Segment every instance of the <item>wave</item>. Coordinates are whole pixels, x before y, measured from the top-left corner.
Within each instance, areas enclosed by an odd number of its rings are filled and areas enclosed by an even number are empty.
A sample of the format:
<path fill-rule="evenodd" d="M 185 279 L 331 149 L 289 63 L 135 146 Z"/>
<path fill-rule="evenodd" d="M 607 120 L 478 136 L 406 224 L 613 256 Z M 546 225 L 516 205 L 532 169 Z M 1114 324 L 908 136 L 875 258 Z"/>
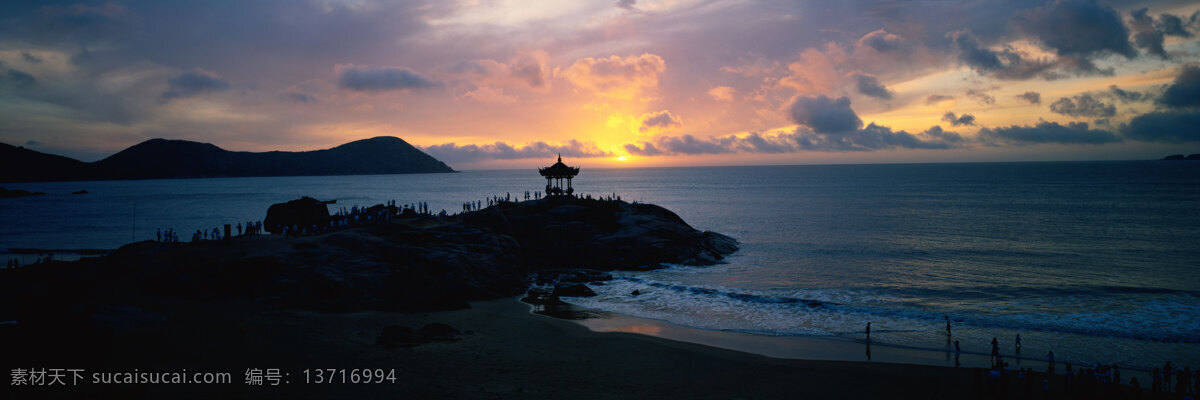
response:
<path fill-rule="evenodd" d="M 996 306 L 995 302 L 977 302 L 942 308 L 931 307 L 927 298 L 915 298 L 911 293 L 886 295 L 863 290 L 805 289 L 762 291 L 665 282 L 637 276 L 626 276 L 594 288 L 602 295 L 581 305 L 632 315 L 665 320 L 697 328 L 771 333 L 780 335 L 801 334 L 838 336 L 859 332 L 866 321 L 885 321 L 897 331 L 929 331 L 949 315 L 955 327 L 988 331 L 1040 332 L 1167 342 L 1199 343 L 1200 322 L 1189 316 L 1200 315 L 1200 302 L 1194 292 L 1124 286 L 1084 288 L 1041 288 L 1025 291 L 1021 301 Z M 1147 294 L 1144 299 L 1132 301 L 1113 294 Z M 949 295 L 950 290 L 926 291 L 922 295 Z M 996 293 L 997 286 L 975 290 L 984 293 Z M 637 297 L 629 294 L 635 290 L 641 292 Z M 1110 294 L 1099 298 L 1097 293 Z"/>

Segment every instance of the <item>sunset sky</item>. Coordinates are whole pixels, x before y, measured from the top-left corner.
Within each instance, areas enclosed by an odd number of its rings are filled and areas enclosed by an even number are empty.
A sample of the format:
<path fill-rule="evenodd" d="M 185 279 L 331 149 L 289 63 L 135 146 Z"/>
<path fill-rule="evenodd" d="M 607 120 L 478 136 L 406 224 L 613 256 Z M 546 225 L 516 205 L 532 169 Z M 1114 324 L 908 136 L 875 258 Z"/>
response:
<path fill-rule="evenodd" d="M 0 7 L 0 142 L 93 162 L 149 138 L 186 139 L 237 151 L 314 150 L 375 136 L 398 136 L 458 169 L 523 168 L 550 164 L 558 152 L 571 164 L 593 167 L 971 161 L 1142 159 L 1200 152 L 1200 7 L 1196 1 L 611 1 L 288 1 L 214 1 L 4 2 Z"/>

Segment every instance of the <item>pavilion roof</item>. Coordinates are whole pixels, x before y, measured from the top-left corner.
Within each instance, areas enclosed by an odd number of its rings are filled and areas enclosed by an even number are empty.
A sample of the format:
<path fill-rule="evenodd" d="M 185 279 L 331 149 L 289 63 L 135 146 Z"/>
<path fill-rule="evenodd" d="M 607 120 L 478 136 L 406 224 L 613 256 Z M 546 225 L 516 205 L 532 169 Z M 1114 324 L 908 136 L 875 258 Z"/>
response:
<path fill-rule="evenodd" d="M 546 168 L 539 168 L 539 172 L 542 176 L 552 178 L 566 178 L 576 176 L 579 172 L 579 167 L 571 167 L 564 164 L 561 159 L 561 154 L 556 163 Z"/>

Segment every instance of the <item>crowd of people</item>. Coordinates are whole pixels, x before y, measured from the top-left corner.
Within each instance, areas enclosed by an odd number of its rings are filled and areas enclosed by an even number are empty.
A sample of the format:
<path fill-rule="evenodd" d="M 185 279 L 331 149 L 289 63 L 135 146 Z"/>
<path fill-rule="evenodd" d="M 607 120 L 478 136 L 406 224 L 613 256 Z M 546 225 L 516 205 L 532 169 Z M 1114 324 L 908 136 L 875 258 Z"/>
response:
<path fill-rule="evenodd" d="M 1097 363 L 1090 368 L 1080 367 L 1076 368 L 1070 363 L 1066 363 L 1062 375 L 1057 374 L 1057 361 L 1053 349 L 1045 355 L 1047 367 L 1043 374 L 1031 368 L 1019 368 L 1013 371 L 1002 355 L 998 338 L 993 337 L 990 343 L 989 369 L 975 368 L 974 373 L 974 387 L 979 391 L 985 390 L 1004 399 L 1016 394 L 1018 398 L 1034 398 L 1035 391 L 1041 391 L 1039 397 L 1046 399 L 1053 387 L 1077 398 L 1087 399 L 1098 398 L 1120 398 L 1121 387 L 1126 384 L 1137 398 L 1141 398 L 1143 391 L 1150 391 L 1152 398 L 1167 398 L 1193 400 L 1200 392 L 1200 370 L 1192 371 L 1190 367 L 1176 368 L 1168 360 L 1162 368 L 1155 368 L 1149 373 L 1152 380 L 1148 388 L 1135 376 L 1123 381 L 1119 365 Z M 959 340 L 952 340 L 952 327 L 949 317 L 945 316 L 945 332 L 948 349 L 953 355 L 954 368 L 960 367 L 961 348 Z M 1013 349 L 1019 363 L 1023 343 L 1019 332 L 1013 340 Z M 870 356 L 871 323 L 867 322 L 864 333 L 867 346 L 868 361 Z M 1023 394 L 1008 393 L 1015 378 L 1017 387 Z"/>

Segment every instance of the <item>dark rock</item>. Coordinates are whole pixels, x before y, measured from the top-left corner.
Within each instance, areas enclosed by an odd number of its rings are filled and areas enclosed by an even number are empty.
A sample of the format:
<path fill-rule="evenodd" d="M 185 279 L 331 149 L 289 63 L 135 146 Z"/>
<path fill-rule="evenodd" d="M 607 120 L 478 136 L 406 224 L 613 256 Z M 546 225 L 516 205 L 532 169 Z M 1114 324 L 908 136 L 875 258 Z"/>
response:
<path fill-rule="evenodd" d="M 417 334 L 431 341 L 455 341 L 459 340 L 459 331 L 451 326 L 443 323 L 432 323 L 420 328 L 417 332 Z"/>
<path fill-rule="evenodd" d="M 285 203 L 273 204 L 268 209 L 266 217 L 263 222 L 264 227 L 269 233 L 282 233 L 282 227 L 290 227 L 295 225 L 305 229 L 315 225 L 322 227 L 328 226 L 331 219 L 326 204 L 318 200 L 307 196 L 300 199 L 290 201 Z"/>
<path fill-rule="evenodd" d="M 530 287 L 526 293 L 527 295 L 520 300 L 526 303 L 536 305 L 565 304 L 554 295 L 553 296 L 552 290 L 542 287 Z"/>
<path fill-rule="evenodd" d="M 597 296 L 595 292 L 587 286 L 581 283 L 563 283 L 553 289 L 552 296 L 557 297 L 590 297 Z"/>
<path fill-rule="evenodd" d="M 376 339 L 376 344 L 389 348 L 406 347 L 411 347 L 426 343 L 429 341 L 422 336 L 414 333 L 412 329 L 404 326 L 398 326 L 394 325 L 385 327 L 380 335 Z"/>
<path fill-rule="evenodd" d="M 86 194 L 90 193 L 86 190 L 81 190 L 73 192 L 71 194 L 79 195 L 80 194 Z"/>
<path fill-rule="evenodd" d="M 641 293 L 640 291 L 635 289 L 631 293 L 631 295 L 635 296 L 639 296 Z"/>
<path fill-rule="evenodd" d="M 15 198 L 20 197 L 40 195 L 46 194 L 42 192 L 31 192 L 23 190 L 17 189 L 13 189 L 11 190 L 0 187 L 0 198 Z"/>
<path fill-rule="evenodd" d="M 1162 160 L 1184 160 L 1186 159 L 1184 155 L 1182 154 L 1177 154 L 1173 155 L 1170 155 L 1163 158 Z"/>

